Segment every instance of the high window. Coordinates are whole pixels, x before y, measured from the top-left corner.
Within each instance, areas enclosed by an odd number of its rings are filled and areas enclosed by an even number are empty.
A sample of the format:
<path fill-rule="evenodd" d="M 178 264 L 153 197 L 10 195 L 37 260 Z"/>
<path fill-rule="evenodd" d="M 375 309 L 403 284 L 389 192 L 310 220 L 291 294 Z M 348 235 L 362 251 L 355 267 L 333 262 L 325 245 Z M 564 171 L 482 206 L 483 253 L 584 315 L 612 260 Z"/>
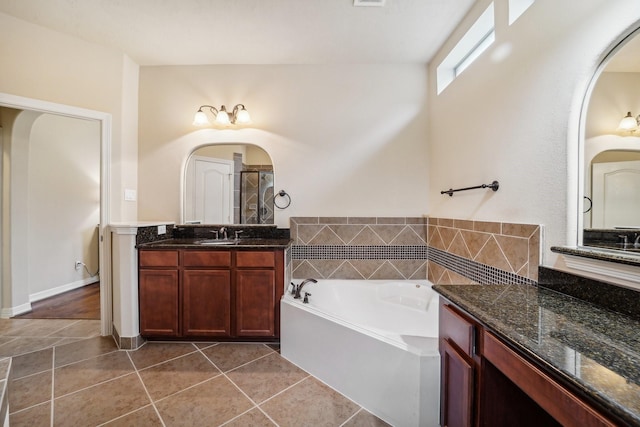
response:
<path fill-rule="evenodd" d="M 490 46 L 494 42 L 495 38 L 494 6 L 492 2 L 488 7 L 459 41 L 447 56 L 437 68 L 437 93 L 440 93 Z"/>

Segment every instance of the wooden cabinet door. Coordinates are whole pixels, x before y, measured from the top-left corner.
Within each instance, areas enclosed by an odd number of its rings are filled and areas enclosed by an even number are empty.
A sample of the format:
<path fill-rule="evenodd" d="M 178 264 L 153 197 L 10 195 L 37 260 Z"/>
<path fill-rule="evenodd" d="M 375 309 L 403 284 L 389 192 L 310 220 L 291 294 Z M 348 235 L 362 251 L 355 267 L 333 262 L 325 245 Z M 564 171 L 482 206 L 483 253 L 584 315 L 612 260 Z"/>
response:
<path fill-rule="evenodd" d="M 229 270 L 183 270 L 183 296 L 182 300 L 183 314 L 183 336 L 222 336 L 227 337 L 231 335 L 231 283 Z"/>
<path fill-rule="evenodd" d="M 179 299 L 178 271 L 174 269 L 141 269 L 139 273 L 139 297 L 140 329 L 142 335 L 165 336 L 179 336 L 179 309 L 178 305 Z"/>
<path fill-rule="evenodd" d="M 441 388 L 442 392 L 441 401 L 441 425 L 447 427 L 472 427 L 473 403 L 474 377 L 474 368 L 473 361 L 471 361 L 450 344 L 448 340 L 441 340 Z"/>
<path fill-rule="evenodd" d="M 236 298 L 235 311 L 237 336 L 255 336 L 274 337 L 276 333 L 275 320 L 277 300 L 276 293 L 275 271 L 271 269 L 259 269 L 247 270 L 237 269 L 236 274 Z"/>

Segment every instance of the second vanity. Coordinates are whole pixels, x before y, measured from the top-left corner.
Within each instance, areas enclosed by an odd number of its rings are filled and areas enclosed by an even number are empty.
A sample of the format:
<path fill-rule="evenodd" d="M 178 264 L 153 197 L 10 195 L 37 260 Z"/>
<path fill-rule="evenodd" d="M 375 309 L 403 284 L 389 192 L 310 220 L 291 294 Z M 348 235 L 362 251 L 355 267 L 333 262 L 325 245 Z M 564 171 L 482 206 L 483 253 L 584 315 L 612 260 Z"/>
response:
<path fill-rule="evenodd" d="M 442 359 L 442 425 L 550 425 L 601 426 L 640 425 L 640 323 L 635 315 L 625 315 L 573 296 L 574 291 L 599 298 L 611 306 L 637 306 L 638 293 L 604 284 L 590 284 L 575 276 L 568 278 L 560 277 L 549 269 L 544 269 L 539 287 L 523 285 L 451 285 L 433 287 L 442 295 L 440 313 L 440 348 Z M 543 283 L 548 277 L 554 285 Z"/>
<path fill-rule="evenodd" d="M 285 251 L 290 243 L 289 238 L 255 238 L 224 240 L 182 237 L 166 239 L 138 245 L 140 334 L 145 338 L 170 339 L 210 339 L 235 341 L 268 340 L 279 340 L 279 302 L 284 290 L 285 276 Z"/>

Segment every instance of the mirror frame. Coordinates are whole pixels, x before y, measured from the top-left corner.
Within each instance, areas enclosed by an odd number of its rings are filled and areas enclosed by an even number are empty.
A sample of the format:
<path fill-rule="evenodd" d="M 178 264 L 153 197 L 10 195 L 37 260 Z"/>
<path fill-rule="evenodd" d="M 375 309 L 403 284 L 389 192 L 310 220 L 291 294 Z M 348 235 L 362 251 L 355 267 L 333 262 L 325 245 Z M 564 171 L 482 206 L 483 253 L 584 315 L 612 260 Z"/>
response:
<path fill-rule="evenodd" d="M 275 173 L 275 166 L 272 155 L 263 147 L 257 144 L 245 142 L 207 142 L 196 146 L 187 154 L 182 163 L 180 177 L 180 208 L 179 216 L 180 220 L 179 224 L 184 226 L 185 222 L 186 194 L 185 187 L 187 182 L 186 178 L 188 165 L 191 158 L 199 149 L 217 146 L 242 146 L 242 145 L 255 147 L 262 150 L 270 158 L 273 173 L 273 177 L 274 189 L 275 189 L 276 178 Z M 255 226 L 274 226 L 276 223 L 276 210 L 274 207 L 274 219 L 273 223 L 267 224 L 258 224 L 232 223 L 227 225 L 245 225 L 254 227 Z M 199 224 L 203 226 L 208 224 Z M 217 226 L 221 224 L 213 224 Z"/>
<path fill-rule="evenodd" d="M 612 58 L 633 38 L 640 35 L 640 21 L 637 21 L 620 34 L 609 46 L 588 83 L 586 91 L 582 101 L 579 119 L 579 129 L 577 145 L 578 146 L 577 179 L 577 208 L 575 212 L 577 216 L 576 226 L 576 235 L 575 242 L 577 247 L 583 247 L 584 225 L 584 215 L 585 175 L 586 171 L 585 158 L 586 126 L 587 114 L 593 91 L 597 82 Z M 607 249 L 607 252 L 614 251 L 627 256 L 638 257 L 622 251 L 617 251 L 614 249 Z M 597 250 L 597 248 L 589 247 L 589 250 Z"/>

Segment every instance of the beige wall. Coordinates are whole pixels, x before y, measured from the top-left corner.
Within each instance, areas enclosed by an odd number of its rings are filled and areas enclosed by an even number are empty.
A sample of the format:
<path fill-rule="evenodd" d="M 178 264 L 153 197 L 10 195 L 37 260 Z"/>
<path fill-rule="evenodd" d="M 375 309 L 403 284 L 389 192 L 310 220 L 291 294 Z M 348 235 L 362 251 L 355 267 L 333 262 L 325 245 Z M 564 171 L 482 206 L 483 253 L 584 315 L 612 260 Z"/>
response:
<path fill-rule="evenodd" d="M 13 95 L 109 113 L 113 119 L 112 140 L 111 221 L 131 221 L 137 218 L 137 205 L 123 202 L 124 188 L 136 189 L 137 181 L 136 171 L 137 163 L 137 74 L 138 66 L 121 52 L 93 44 L 19 20 L 0 13 L 0 57 L 2 61 L 0 68 L 0 92 Z"/>
<path fill-rule="evenodd" d="M 195 147 L 209 143 L 252 143 L 265 149 L 273 159 L 276 190 L 284 189 L 291 195 L 292 203 L 288 209 L 276 212 L 276 224 L 288 228 L 290 216 L 419 216 L 427 213 L 426 192 L 427 185 L 426 68 L 421 65 L 363 65 L 142 67 L 140 73 L 139 190 L 139 220 L 180 220 L 180 203 L 181 171 L 189 154 Z M 251 113 L 253 124 L 250 128 L 231 130 L 198 129 L 191 124 L 196 110 L 203 104 L 214 104 L 218 107 L 223 103 L 230 109 L 237 103 L 243 103 Z"/>
<path fill-rule="evenodd" d="M 99 223 L 100 177 L 100 122 L 44 114 L 34 121 L 29 144 L 28 177 L 28 274 L 29 295 L 46 294 L 58 288 L 80 286 L 89 282 L 90 275 L 83 269 L 76 271 L 74 265 L 76 260 L 84 262 L 91 273 L 98 272 L 98 254 L 97 227 Z"/>
<path fill-rule="evenodd" d="M 544 265 L 554 265 L 557 261 L 549 246 L 575 243 L 577 234 L 578 140 L 580 109 L 589 81 L 600 61 L 616 39 L 640 18 L 640 12 L 635 1 L 581 0 L 554 1 L 538 0 L 511 26 L 507 25 L 507 0 L 496 1 L 496 40 L 492 47 L 437 96 L 434 77 L 429 81 L 429 142 L 429 212 L 431 216 L 544 225 L 545 230 L 543 260 Z M 430 64 L 429 75 L 435 77 L 436 67 L 477 16 L 488 6 L 488 0 L 481 0 Z M 497 193 L 481 190 L 457 194 L 452 197 L 439 194 L 440 190 L 489 183 L 495 179 L 501 183 Z"/>

